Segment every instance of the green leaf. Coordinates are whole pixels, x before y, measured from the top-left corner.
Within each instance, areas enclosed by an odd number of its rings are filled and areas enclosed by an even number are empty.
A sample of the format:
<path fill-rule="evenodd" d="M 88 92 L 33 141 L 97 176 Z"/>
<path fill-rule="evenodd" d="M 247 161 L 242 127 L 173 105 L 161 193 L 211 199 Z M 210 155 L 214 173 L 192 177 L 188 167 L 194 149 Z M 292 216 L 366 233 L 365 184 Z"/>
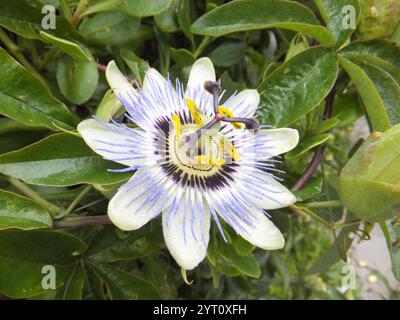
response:
<path fill-rule="evenodd" d="M 306 186 L 299 190 L 293 192 L 297 199 L 297 201 L 304 201 L 309 199 L 321 193 L 323 183 L 323 179 L 321 178 L 315 178 L 306 184 Z"/>
<path fill-rule="evenodd" d="M 370 221 L 379 221 L 386 218 L 385 212 L 400 203 L 400 168 L 398 164 L 400 160 L 400 125 L 397 125 L 382 134 L 378 133 L 373 133 L 362 145 L 348 162 L 342 170 L 339 182 L 339 194 L 344 205 L 360 219 Z"/>
<path fill-rule="evenodd" d="M 323 44 L 329 46 L 334 45 L 335 41 L 333 34 L 324 27 L 320 25 L 313 13 L 306 7 L 298 3 L 279 0 L 266 0 L 262 1 L 252 0 L 243 0 L 227 3 L 209 12 L 202 16 L 194 22 L 191 29 L 193 33 L 212 36 L 220 36 L 234 32 L 271 28 L 282 28 L 307 34 L 315 38 Z"/>
<path fill-rule="evenodd" d="M 351 226 L 344 227 L 340 232 L 335 241 L 328 250 L 325 251 L 310 268 L 306 271 L 305 275 L 313 275 L 311 274 L 326 272 L 330 267 L 344 258 L 352 243 L 355 237 L 350 237 L 351 232 L 357 231 L 358 225 Z"/>
<path fill-rule="evenodd" d="M 140 80 L 141 83 L 143 83 L 146 71 L 150 68 L 149 64 L 144 60 L 136 55 L 131 51 L 129 51 L 124 49 L 122 50 L 121 51 L 121 57 L 122 57 L 129 68 L 133 73 L 136 78 Z"/>
<path fill-rule="evenodd" d="M 27 230 L 41 228 L 48 228 L 52 226 L 52 220 L 50 214 L 42 207 L 33 201 L 29 199 L 13 193 L 0 189 L 0 230 L 5 229 L 14 228 Z"/>
<path fill-rule="evenodd" d="M 81 138 L 65 133 L 61 133 L 52 135 L 36 143 L 17 151 L 11 152 L 0 156 L 0 172 L 7 175 L 15 177 L 31 184 L 59 186 L 67 186 L 85 183 L 94 184 L 113 184 L 127 179 L 131 174 L 111 173 L 106 169 L 121 168 L 121 166 L 113 162 L 104 160 L 90 149 Z"/>
<path fill-rule="evenodd" d="M 0 292 L 5 295 L 14 298 L 25 298 L 47 293 L 49 290 L 42 287 L 42 279 L 49 273 L 41 271 L 44 266 L 54 266 L 56 273 L 56 286 L 58 288 L 64 285 L 67 275 L 71 273 L 69 265 L 77 261 L 79 257 L 86 249 L 86 245 L 77 238 L 71 235 L 59 232 L 45 231 L 12 231 L 4 230 L 0 232 L 0 245 L 1 249 L 0 256 Z"/>
<path fill-rule="evenodd" d="M 393 274 L 396 279 L 400 282 L 400 249 L 398 245 L 400 238 L 400 226 L 397 217 L 397 219 L 390 220 L 382 222 L 380 224 L 386 239 L 387 244 L 391 259 L 392 269 Z"/>
<path fill-rule="evenodd" d="M 328 49 L 318 47 L 314 47 L 302 52 L 280 66 L 261 83 L 258 89 L 261 99 L 259 111 L 265 124 L 281 127 L 289 125 L 318 106 L 331 90 L 336 80 L 338 72 L 338 67 L 336 55 Z"/>
<path fill-rule="evenodd" d="M 2 0 L 1 4 L 0 17 L 0 25 L 5 28 L 20 35 L 29 39 L 41 39 L 37 31 L 41 29 L 40 22 L 43 17 L 40 12 L 42 5 L 39 1 L 33 0 L 34 1 L 20 0 Z"/>
<path fill-rule="evenodd" d="M 242 256 L 237 253 L 233 246 L 227 246 L 224 251 L 225 251 L 227 257 L 233 265 L 234 266 L 243 274 L 253 278 L 259 278 L 261 275 L 261 271 L 260 266 L 256 258 L 251 254 L 246 256 Z"/>
<path fill-rule="evenodd" d="M 343 27 L 344 23 L 348 22 L 346 18 L 348 12 L 343 10 L 346 6 L 350 6 L 354 9 L 356 14 L 355 18 L 357 23 L 359 19 L 361 11 L 359 4 L 357 0 L 314 0 L 318 8 L 325 20 L 327 24 L 328 29 L 332 32 L 335 37 L 337 42 L 336 47 L 341 47 L 356 29 L 350 27 L 346 29 Z"/>
<path fill-rule="evenodd" d="M 153 230 L 148 230 L 148 228 L 144 228 L 140 230 L 132 232 L 125 238 L 118 237 L 118 233 L 114 227 L 106 227 L 94 237 L 91 245 L 86 255 L 90 259 L 94 261 L 109 262 L 138 259 L 160 250 L 164 247 L 164 242 L 162 234 L 162 230 L 158 227 Z"/>
<path fill-rule="evenodd" d="M 27 70 L 11 57 L 1 48 L 0 49 L 0 84 L 0 113 L 23 123 L 34 126 L 43 126 L 53 130 L 59 130 L 55 125 L 67 129 L 71 129 L 75 128 L 75 119 L 64 104 L 51 95 L 50 91 L 34 76 L 30 74 Z"/>
<path fill-rule="evenodd" d="M 390 127 L 391 119 L 395 124 L 397 120 L 395 101 L 393 101 L 393 95 L 398 96 L 398 86 L 395 80 L 389 75 L 379 68 L 357 60 L 358 64 L 355 63 L 341 56 L 339 58 L 341 64 L 353 81 L 363 101 L 373 128 L 379 131 L 384 131 Z M 382 86 L 382 83 L 391 85 L 387 87 Z M 392 119 L 389 118 L 388 112 L 391 112 Z M 393 92 L 390 90 L 396 90 Z M 372 76 L 374 80 L 371 79 Z"/>
<path fill-rule="evenodd" d="M 52 35 L 41 30 L 40 35 L 48 42 L 54 45 L 54 47 L 65 53 L 66 53 L 76 60 L 81 61 L 90 61 L 91 57 L 77 44 L 71 41 Z"/>
<path fill-rule="evenodd" d="M 97 67 L 97 64 L 90 52 L 87 50 L 87 52 L 90 57 L 90 61 L 77 61 L 68 56 L 65 56 L 58 60 L 57 67 L 57 82 L 61 92 L 68 101 L 79 105 L 85 103 L 92 97 L 96 90 L 98 82 L 99 74 Z"/>
<path fill-rule="evenodd" d="M 81 266 L 81 262 L 77 261 L 72 268 L 71 274 L 66 277 L 65 281 L 65 285 L 59 289 L 55 298 L 58 300 L 82 300 L 82 293 L 84 285 L 84 277 Z"/>
<path fill-rule="evenodd" d="M 341 52 L 345 57 L 351 56 L 364 57 L 368 57 L 368 56 L 377 58 L 383 61 L 393 65 L 398 68 L 400 68 L 400 46 L 398 42 L 386 40 L 375 40 L 366 42 L 358 41 L 352 42 L 349 46 L 345 47 Z"/>
<path fill-rule="evenodd" d="M 174 0 L 150 0 L 152 1 L 144 0 L 95 0 L 91 1 L 91 5 L 88 9 L 84 11 L 84 15 L 90 14 L 103 11 L 110 11 L 115 10 L 123 12 L 136 17 L 142 17 L 153 16 L 161 13 L 169 8 L 173 1 Z"/>
<path fill-rule="evenodd" d="M 348 125 L 354 122 L 362 116 L 363 114 L 362 106 L 361 106 L 356 92 L 347 92 L 344 94 L 336 94 L 335 99 L 333 110 L 333 118 L 339 121 L 338 127 L 343 127 Z"/>
<path fill-rule="evenodd" d="M 332 136 L 331 134 L 319 134 L 307 138 L 301 141 L 297 147 L 291 151 L 285 154 L 285 159 L 291 160 L 301 156 L 302 155 L 303 155 L 312 149 L 324 143 L 333 137 Z"/>
<path fill-rule="evenodd" d="M 96 270 L 99 275 L 105 283 L 108 289 L 111 299 L 116 300 L 126 300 L 149 299 L 160 299 L 161 297 L 158 291 L 147 281 L 141 277 L 118 269 L 114 267 L 103 264 L 90 264 L 91 267 Z"/>
<path fill-rule="evenodd" d="M 132 17 L 120 12 L 103 12 L 105 13 L 100 13 L 83 21 L 79 27 L 79 31 L 89 43 L 96 45 L 114 45 L 119 46 L 134 41 L 136 38 L 136 34 L 140 25 L 140 19 Z"/>
<path fill-rule="evenodd" d="M 195 61 L 195 57 L 194 56 L 191 52 L 186 49 L 180 49 L 170 48 L 170 51 L 171 57 L 177 65 L 182 66 L 188 66 L 192 65 Z"/>
<path fill-rule="evenodd" d="M 242 256 L 246 256 L 252 253 L 255 248 L 255 246 L 242 238 L 242 237 L 238 235 L 238 236 L 235 237 L 232 243 L 237 253 Z"/>
<path fill-rule="evenodd" d="M 42 14 L 41 12 L 43 5 L 39 0 L 2 0 L 1 3 L 2 4 L 0 12 L 0 26 L 1 26 L 27 39 L 46 40 L 38 32 L 43 31 L 42 24 L 43 18 L 47 23 L 46 16 L 49 12 L 49 10 Z M 65 17 L 61 16 L 57 16 L 55 19 L 55 29 L 45 29 L 46 32 L 65 39 L 73 39 L 80 42 L 84 40 Z"/>
<path fill-rule="evenodd" d="M 45 131 L 39 131 L 36 130 L 32 131 L 12 132 L 5 134 L 0 134 L 0 155 L 9 152 L 19 149 L 37 141 L 45 137 L 46 133 Z"/>
<path fill-rule="evenodd" d="M 220 45 L 212 51 L 209 55 L 209 57 L 216 66 L 227 67 L 236 64 L 240 62 L 244 56 L 246 51 L 246 46 L 244 42 L 225 42 Z"/>
<path fill-rule="evenodd" d="M 181 0 L 178 6 L 177 14 L 178 22 L 179 25 L 182 31 L 185 35 L 190 41 L 192 45 L 193 47 L 194 45 L 194 39 L 193 35 L 190 30 L 192 22 L 191 13 L 191 1 L 189 0 Z"/>

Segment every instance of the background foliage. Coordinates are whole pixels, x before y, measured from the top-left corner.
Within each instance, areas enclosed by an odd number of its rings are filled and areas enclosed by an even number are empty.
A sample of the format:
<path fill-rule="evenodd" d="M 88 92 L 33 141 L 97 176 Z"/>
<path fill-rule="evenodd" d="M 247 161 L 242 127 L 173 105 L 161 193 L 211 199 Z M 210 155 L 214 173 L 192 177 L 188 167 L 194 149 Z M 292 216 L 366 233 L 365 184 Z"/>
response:
<path fill-rule="evenodd" d="M 201 1 L 177 0 L 2 0 L 0 14 L 0 260 L 0 293 L 3 298 L 63 299 L 237 298 L 286 299 L 350 299 L 359 297 L 359 290 L 342 290 L 342 267 L 349 247 L 367 239 L 374 225 L 384 230 L 390 255 L 394 276 L 400 281 L 399 215 L 400 186 L 400 2 L 396 0 L 336 0 L 294 1 L 275 0 Z M 92 152 L 75 131 L 77 122 L 93 114 L 106 119 L 121 107 L 109 90 L 103 72 L 108 61 L 114 58 L 126 75 L 140 82 L 148 64 L 185 81 L 193 61 L 202 56 L 210 56 L 228 94 L 243 88 L 257 88 L 261 95 L 259 118 L 264 125 L 297 127 L 302 137 L 299 146 L 284 157 L 285 183 L 294 190 L 299 202 L 293 207 L 270 212 L 274 221 L 285 234 L 286 244 L 283 250 L 268 252 L 256 249 L 225 226 L 231 245 L 226 245 L 215 229 L 212 234 L 207 260 L 187 276 L 195 282 L 190 286 L 185 284 L 176 265 L 165 248 L 159 219 L 134 232 L 123 232 L 107 224 L 106 209 L 107 201 L 128 176 L 106 172 L 113 165 Z M 41 286 L 43 265 L 55 265 L 57 272 L 57 290 L 46 290 Z M 42 8 L 46 3 L 56 7 L 56 29 L 44 29 Z M 342 28 L 347 13 L 341 10 L 348 4 L 354 8 L 355 29 Z M 367 120 L 365 127 L 373 134 L 364 142 L 358 126 L 362 117 Z"/>

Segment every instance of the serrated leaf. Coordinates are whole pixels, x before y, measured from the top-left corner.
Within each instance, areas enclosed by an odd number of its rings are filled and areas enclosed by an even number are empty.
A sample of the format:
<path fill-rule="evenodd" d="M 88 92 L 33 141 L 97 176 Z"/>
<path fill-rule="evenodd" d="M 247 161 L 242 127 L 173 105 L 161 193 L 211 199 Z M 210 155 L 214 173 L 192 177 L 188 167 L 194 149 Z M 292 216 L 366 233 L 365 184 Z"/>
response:
<path fill-rule="evenodd" d="M 76 121 L 74 117 L 63 103 L 56 99 L 50 92 L 36 77 L 31 74 L 0 47 L 0 72 L 2 76 L 0 78 L 0 113 L 23 123 L 34 126 L 43 126 L 53 130 L 59 130 L 55 125 L 69 130 L 75 128 Z"/>
<path fill-rule="evenodd" d="M 326 97 L 333 86 L 336 80 L 338 72 L 338 67 L 336 55 L 328 49 L 318 47 L 314 47 L 300 53 L 279 67 L 261 83 L 258 89 L 261 99 L 259 110 L 260 116 L 265 124 L 281 127 L 287 126 L 312 110 Z"/>
<path fill-rule="evenodd" d="M 131 175 L 127 174 L 113 173 L 107 171 L 107 169 L 118 168 L 122 167 L 113 162 L 104 160 L 90 149 L 81 138 L 65 133 L 55 134 L 22 149 L 12 152 L 0 156 L 0 171 L 4 174 L 12 176 L 31 184 L 58 186 L 66 186 L 84 183 L 101 184 L 111 184 L 125 180 Z"/>
<path fill-rule="evenodd" d="M 276 28 L 281 28 L 304 33 L 309 35 L 317 39 L 323 44 L 328 46 L 334 45 L 335 41 L 333 34 L 324 27 L 320 25 L 313 13 L 306 7 L 298 3 L 278 0 L 266 0 L 262 1 L 252 0 L 244 0 L 242 1 L 236 1 L 225 4 L 207 13 L 196 20 L 193 24 L 191 29 L 193 33 L 214 36 L 220 36 L 235 32 L 259 29 Z"/>

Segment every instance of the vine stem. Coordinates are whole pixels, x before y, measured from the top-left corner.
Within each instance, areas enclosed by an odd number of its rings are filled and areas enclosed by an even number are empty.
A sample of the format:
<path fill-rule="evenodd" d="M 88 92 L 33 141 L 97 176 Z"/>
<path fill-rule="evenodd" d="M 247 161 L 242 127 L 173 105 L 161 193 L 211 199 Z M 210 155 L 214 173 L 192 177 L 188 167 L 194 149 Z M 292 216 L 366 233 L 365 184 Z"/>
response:
<path fill-rule="evenodd" d="M 109 219 L 108 215 L 98 215 L 96 216 L 92 216 L 74 217 L 64 218 L 60 220 L 56 221 L 53 222 L 53 229 L 68 228 L 78 227 L 82 227 L 98 225 L 107 225 L 112 224 L 111 220 Z"/>
<path fill-rule="evenodd" d="M 72 213 L 75 208 L 87 193 L 91 190 L 92 186 L 91 185 L 87 185 L 78 195 L 71 203 L 68 207 L 65 212 L 65 216 L 70 215 L 68 214 Z"/>
<path fill-rule="evenodd" d="M 342 207 L 343 205 L 341 201 L 339 200 L 332 200 L 330 201 L 312 202 L 307 203 L 303 203 L 304 206 L 308 208 L 333 208 Z"/>
<path fill-rule="evenodd" d="M 76 9 L 71 19 L 71 25 L 75 27 L 78 23 L 81 17 L 81 15 L 86 8 L 89 2 L 89 0 L 80 0 Z"/>
<path fill-rule="evenodd" d="M 57 206 L 49 202 L 38 194 L 24 183 L 21 181 L 13 177 L 11 177 L 10 179 L 9 177 L 9 182 L 20 191 L 46 209 L 53 215 L 55 215 L 59 213 L 61 209 Z"/>
<path fill-rule="evenodd" d="M 20 48 L 16 45 L 2 28 L 0 28 L 0 41 L 4 43 L 4 44 L 9 50 L 12 55 L 27 69 L 39 80 L 44 84 L 47 85 L 45 80 L 25 57 L 21 52 Z"/>

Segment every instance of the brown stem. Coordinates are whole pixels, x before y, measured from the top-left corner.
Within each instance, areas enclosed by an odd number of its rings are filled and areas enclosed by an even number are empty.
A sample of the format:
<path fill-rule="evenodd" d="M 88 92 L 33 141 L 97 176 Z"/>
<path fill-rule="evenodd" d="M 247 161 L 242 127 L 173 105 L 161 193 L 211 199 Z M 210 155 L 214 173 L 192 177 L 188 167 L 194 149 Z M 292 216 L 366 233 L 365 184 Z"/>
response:
<path fill-rule="evenodd" d="M 91 216 L 75 217 L 65 218 L 58 221 L 54 221 L 53 224 L 53 229 L 67 228 L 80 227 L 89 226 L 100 225 L 104 225 L 113 224 L 107 215 L 99 215 L 97 216 Z"/>
<path fill-rule="evenodd" d="M 293 191 L 297 191 L 303 188 L 308 182 L 314 173 L 318 168 L 323 159 L 324 152 L 326 147 L 321 145 L 315 153 L 307 169 L 303 175 L 292 188 Z M 334 101 L 337 89 L 338 80 L 326 98 L 325 102 L 326 100 L 324 115 L 324 120 L 327 120 L 332 117 Z"/>

